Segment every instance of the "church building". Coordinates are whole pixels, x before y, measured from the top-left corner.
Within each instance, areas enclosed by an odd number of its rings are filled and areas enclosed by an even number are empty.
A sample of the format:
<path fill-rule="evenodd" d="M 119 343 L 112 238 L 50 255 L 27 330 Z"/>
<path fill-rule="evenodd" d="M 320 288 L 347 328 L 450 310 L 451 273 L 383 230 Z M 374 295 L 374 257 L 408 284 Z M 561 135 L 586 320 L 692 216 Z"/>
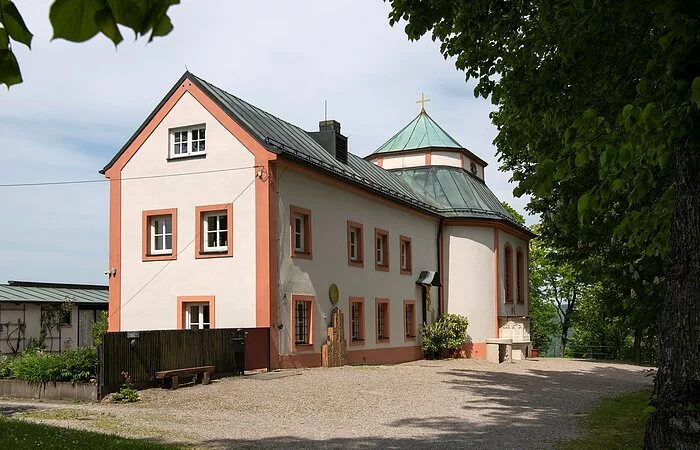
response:
<path fill-rule="evenodd" d="M 366 158 L 356 157 L 336 120 L 321 121 L 318 131 L 306 131 L 256 107 L 186 71 L 102 172 L 110 180 L 109 331 L 208 328 L 269 328 L 272 367 L 320 367 L 330 317 L 336 307 L 345 315 L 344 335 L 349 363 L 388 363 L 420 359 L 420 328 L 444 313 L 458 313 L 469 318 L 468 341 L 462 350 L 466 357 L 485 358 L 487 339 L 512 338 L 514 359 L 527 356 L 529 349 L 528 241 L 534 235 L 511 217 L 485 183 L 486 162 L 458 143 L 422 109 L 418 115 Z"/>

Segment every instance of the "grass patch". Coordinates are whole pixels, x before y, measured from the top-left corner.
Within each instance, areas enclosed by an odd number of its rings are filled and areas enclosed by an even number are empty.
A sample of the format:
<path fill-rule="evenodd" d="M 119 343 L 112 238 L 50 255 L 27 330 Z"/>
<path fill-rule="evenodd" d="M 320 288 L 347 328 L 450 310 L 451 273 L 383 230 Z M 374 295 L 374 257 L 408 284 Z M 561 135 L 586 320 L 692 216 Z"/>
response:
<path fill-rule="evenodd" d="M 151 449 L 155 450 L 176 449 L 177 447 L 155 443 L 143 440 L 129 439 L 92 432 L 76 430 L 53 426 L 38 424 L 10 418 L 0 417 L 0 428 L 2 432 L 0 436 L 0 448 L 12 448 L 31 449 L 35 448 L 50 449 L 67 449 L 84 448 L 107 449 Z"/>
<path fill-rule="evenodd" d="M 644 411 L 648 404 L 651 393 L 647 390 L 637 392 L 627 393 L 603 399 L 596 407 L 584 415 L 584 434 L 581 438 L 559 443 L 559 448 L 563 450 L 572 449 L 599 449 L 603 448 L 638 449 L 643 447 L 645 428 L 649 414 Z"/>

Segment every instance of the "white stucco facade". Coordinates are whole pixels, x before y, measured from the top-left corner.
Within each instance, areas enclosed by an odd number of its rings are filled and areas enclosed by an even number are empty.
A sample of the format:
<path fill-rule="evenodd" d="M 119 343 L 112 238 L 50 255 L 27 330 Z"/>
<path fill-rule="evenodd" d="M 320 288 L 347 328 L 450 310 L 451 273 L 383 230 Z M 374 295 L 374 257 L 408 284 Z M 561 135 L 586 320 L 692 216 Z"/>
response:
<path fill-rule="evenodd" d="M 527 259 L 528 251 L 528 244 L 527 242 L 499 229 L 499 248 L 500 252 L 498 273 L 499 275 L 499 316 L 529 316 L 529 307 L 528 303 L 529 295 L 527 277 L 529 268 Z M 506 260 L 505 258 L 507 245 L 512 249 L 511 268 L 512 282 L 513 303 L 505 303 L 505 268 Z M 523 252 L 523 275 L 522 286 L 524 297 L 521 302 L 517 302 L 517 251 Z"/>
<path fill-rule="evenodd" d="M 421 152 L 422 153 L 414 153 L 391 156 L 393 155 L 388 155 L 382 158 L 382 168 L 389 170 L 424 166 L 426 163 L 426 154 Z"/>
<path fill-rule="evenodd" d="M 254 156 L 189 93 L 185 93 L 122 170 L 121 205 L 121 329 L 126 330 L 169 329 L 178 327 L 178 297 L 195 296 L 215 296 L 215 322 L 217 327 L 255 327 L 255 191 L 253 182 L 256 174 Z M 202 259 L 195 258 L 195 232 L 195 208 L 201 206 L 232 203 L 233 227 L 228 243 L 233 245 L 233 256 Z M 177 259 L 164 261 L 142 261 L 142 211 L 165 209 L 177 208 Z M 206 127 L 206 156 L 175 159 L 169 159 L 169 129 L 203 123 Z M 166 176 L 194 172 L 209 172 L 182 176 Z"/>
<path fill-rule="evenodd" d="M 418 326 L 421 322 L 422 289 L 414 283 L 422 270 L 437 270 L 436 236 L 438 223 L 436 219 L 355 191 L 328 184 L 291 170 L 282 169 L 278 195 L 279 275 L 279 312 L 283 328 L 280 332 L 281 354 L 291 353 L 291 299 L 295 293 L 315 296 L 313 338 L 316 353 L 325 340 L 327 324 L 332 310 L 336 306 L 343 311 L 345 318 L 345 338 L 349 343 L 350 297 L 364 298 L 365 311 L 364 316 L 365 343 L 360 346 L 348 346 L 348 352 L 419 345 L 418 340 L 406 341 L 404 333 L 403 300 L 415 301 Z M 313 249 L 312 259 L 291 257 L 290 230 L 290 209 L 291 205 L 311 210 Z M 363 225 L 364 268 L 348 265 L 347 242 L 347 220 Z M 390 341 L 378 343 L 375 337 L 375 301 L 378 297 L 390 300 Z M 388 231 L 389 256 L 390 268 L 388 272 L 375 270 L 374 251 L 374 227 Z M 399 256 L 400 236 L 410 237 L 412 241 L 412 273 L 408 275 L 400 273 Z M 331 305 L 328 292 L 331 283 L 337 284 L 340 293 L 338 305 Z M 432 287 L 432 301 L 428 319 L 434 316 L 437 310 L 437 289 Z"/>
<path fill-rule="evenodd" d="M 345 137 L 340 134 L 340 123 L 324 120 L 318 133 L 302 130 L 185 74 L 161 106 L 104 170 L 110 182 L 110 330 L 127 331 L 183 328 L 183 304 L 207 302 L 213 311 L 210 324 L 202 321 L 193 326 L 221 328 L 269 328 L 270 341 L 259 345 L 256 351 L 270 351 L 272 366 L 293 367 L 321 364 L 321 353 L 333 309 L 338 308 L 345 314 L 344 334 L 350 362 L 397 362 L 420 358 L 420 324 L 433 321 L 439 312 L 465 315 L 469 320 L 469 356 L 484 357 L 486 340 L 512 335 L 524 342 L 529 340 L 527 292 L 527 231 L 514 224 L 487 187 L 464 172 L 476 164 L 476 175 L 483 180 L 485 163 L 465 148 L 428 146 L 370 155 L 367 161 L 348 161 Z M 228 247 L 218 254 L 202 252 L 203 210 L 229 210 Z M 173 215 L 173 255 L 157 255 L 147 250 L 150 233 L 149 216 Z M 206 130 L 206 152 L 184 157 L 171 157 L 172 131 L 185 127 Z M 511 277 L 518 273 L 517 254 L 523 254 L 522 302 L 504 302 L 504 256 L 506 247 L 512 249 Z M 402 178 L 392 169 L 412 169 L 446 179 L 455 176 L 469 179 L 455 190 L 433 191 L 417 177 Z M 422 271 L 434 271 L 443 287 L 430 287 L 430 302 L 423 315 L 424 291 L 416 282 Z M 362 264 L 349 260 L 349 224 L 362 231 Z M 352 301 L 362 301 L 362 338 L 351 340 Z M 470 191 L 461 200 L 487 199 L 458 209 L 442 197 L 461 194 L 459 190 Z M 410 242 L 410 270 L 401 270 L 401 241 Z M 377 231 L 386 236 L 380 247 L 389 263 L 377 265 Z M 412 305 L 415 327 L 407 336 L 406 304 Z M 379 327 L 377 302 L 386 302 L 386 319 Z M 302 249 L 293 249 L 293 221 L 296 227 Z M 338 301 L 334 305 L 329 295 L 331 285 L 338 286 Z M 388 328 L 387 335 L 378 336 L 378 328 Z M 337 133 L 331 141 L 325 133 Z M 310 302 L 310 318 L 305 317 Z"/>
<path fill-rule="evenodd" d="M 375 164 L 379 165 L 386 170 L 391 170 L 432 166 L 443 166 L 463 168 L 471 172 L 471 164 L 475 165 L 476 172 L 472 172 L 480 179 L 484 180 L 484 168 L 483 164 L 460 151 L 438 150 L 426 150 L 417 152 L 400 152 L 396 154 L 381 154 L 371 155 L 367 158 Z"/>
<path fill-rule="evenodd" d="M 445 227 L 445 282 L 446 286 L 445 299 L 446 308 L 448 312 L 464 315 L 469 319 L 468 335 L 472 342 L 482 342 L 487 338 L 494 337 L 496 319 L 494 301 L 494 229 L 484 227 L 474 227 L 458 225 Z"/>

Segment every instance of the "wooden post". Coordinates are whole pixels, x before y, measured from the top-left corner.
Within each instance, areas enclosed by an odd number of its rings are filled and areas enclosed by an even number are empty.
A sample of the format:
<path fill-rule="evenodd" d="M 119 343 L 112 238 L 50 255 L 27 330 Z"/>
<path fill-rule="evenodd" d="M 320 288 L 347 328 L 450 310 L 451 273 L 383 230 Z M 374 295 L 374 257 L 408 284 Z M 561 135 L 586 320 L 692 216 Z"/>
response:
<path fill-rule="evenodd" d="M 346 343 L 344 339 L 344 325 L 343 314 L 341 310 L 337 308 L 331 313 L 331 326 L 327 328 L 327 341 L 322 347 L 322 367 L 339 367 L 345 365 L 347 361 L 347 352 Z"/>

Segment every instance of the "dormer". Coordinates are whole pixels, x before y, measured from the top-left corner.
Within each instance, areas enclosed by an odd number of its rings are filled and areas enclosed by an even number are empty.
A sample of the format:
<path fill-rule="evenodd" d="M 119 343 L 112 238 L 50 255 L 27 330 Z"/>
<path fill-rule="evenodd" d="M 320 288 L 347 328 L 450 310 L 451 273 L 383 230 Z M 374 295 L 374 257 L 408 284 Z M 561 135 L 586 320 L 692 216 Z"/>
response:
<path fill-rule="evenodd" d="M 444 130 L 422 109 L 418 116 L 365 159 L 387 170 L 432 166 L 443 166 L 460 167 L 484 181 L 484 170 L 487 165 L 486 162 L 462 146 Z"/>

